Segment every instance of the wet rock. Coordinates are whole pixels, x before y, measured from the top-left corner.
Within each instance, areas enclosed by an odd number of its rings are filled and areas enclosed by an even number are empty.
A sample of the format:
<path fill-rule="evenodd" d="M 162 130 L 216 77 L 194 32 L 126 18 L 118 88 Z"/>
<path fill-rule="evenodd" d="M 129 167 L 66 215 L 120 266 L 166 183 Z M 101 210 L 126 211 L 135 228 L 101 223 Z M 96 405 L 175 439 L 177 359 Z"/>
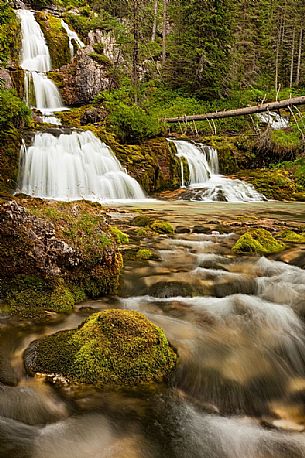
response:
<path fill-rule="evenodd" d="M 154 297 L 163 298 L 168 298 L 181 296 L 182 297 L 192 297 L 194 294 L 193 288 L 191 284 L 186 282 L 172 281 L 160 281 L 150 286 L 148 294 Z"/>
<path fill-rule="evenodd" d="M 91 108 L 87 110 L 86 110 L 81 117 L 80 122 L 81 125 L 94 124 L 103 120 L 104 120 L 107 114 L 106 111 L 99 108 Z"/>
<path fill-rule="evenodd" d="M 176 354 L 169 344 L 163 331 L 139 312 L 115 309 L 97 313 L 88 318 L 78 329 L 60 332 L 31 343 L 24 355 L 25 368 L 31 375 L 38 372 L 48 374 L 52 377 L 59 375 L 72 381 L 101 386 L 113 385 L 118 386 L 160 382 L 166 381 L 176 365 Z"/>
<path fill-rule="evenodd" d="M 201 226 L 197 225 L 199 226 L 194 226 L 192 229 L 192 233 L 199 234 L 210 234 L 211 232 L 211 231 L 210 227 Z"/>
<path fill-rule="evenodd" d="M 175 233 L 180 234 L 186 233 L 190 233 L 191 232 L 190 228 L 183 226 L 177 226 L 175 229 Z"/>

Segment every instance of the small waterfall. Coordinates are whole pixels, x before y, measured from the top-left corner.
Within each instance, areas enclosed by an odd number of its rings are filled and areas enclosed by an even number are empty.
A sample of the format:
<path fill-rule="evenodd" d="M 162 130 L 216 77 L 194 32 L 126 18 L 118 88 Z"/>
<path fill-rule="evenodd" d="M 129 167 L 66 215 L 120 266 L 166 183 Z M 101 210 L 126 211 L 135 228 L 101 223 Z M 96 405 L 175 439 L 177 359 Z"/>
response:
<path fill-rule="evenodd" d="M 37 108 L 44 114 L 49 114 L 55 111 L 60 111 L 64 109 L 59 92 L 56 86 L 51 80 L 47 78 L 46 73 L 51 70 L 51 60 L 48 48 L 42 31 L 35 19 L 34 12 L 26 10 L 18 10 L 17 14 L 21 21 L 22 41 L 21 64 L 21 68 L 25 70 L 24 84 L 25 88 L 25 98 L 28 105 Z"/>
<path fill-rule="evenodd" d="M 284 129 L 288 127 L 289 125 L 289 121 L 288 119 L 281 116 L 276 112 L 267 112 L 263 113 L 258 113 L 257 116 L 261 123 L 269 125 L 272 129 L 277 130 Z"/>
<path fill-rule="evenodd" d="M 189 188 L 191 192 L 190 200 L 215 201 L 226 201 L 230 202 L 249 201 L 261 201 L 265 200 L 264 196 L 256 191 L 252 186 L 240 180 L 235 180 L 219 175 L 219 165 L 217 151 L 212 147 L 201 144 L 196 144 L 185 141 L 168 139 L 173 142 L 177 150 L 177 156 L 181 159 L 182 181 L 182 187 L 185 186 L 183 171 L 183 165 L 182 158 L 186 159 L 189 170 Z"/>
<path fill-rule="evenodd" d="M 73 132 L 69 134 L 62 134 L 57 137 L 48 133 L 36 133 L 33 144 L 27 148 L 24 144 L 21 149 L 20 162 L 19 186 L 17 191 L 31 196 L 62 201 L 70 201 L 84 199 L 94 201 L 135 199 L 140 200 L 146 198 L 138 182 L 127 174 L 109 147 L 94 136 L 91 131 L 84 132 Z"/>
<path fill-rule="evenodd" d="M 73 40 L 79 48 L 81 48 L 85 47 L 85 45 L 79 38 L 76 32 L 71 30 L 66 22 L 62 20 L 61 22 L 62 26 L 65 30 L 68 36 L 69 42 L 69 47 L 71 58 L 71 60 L 74 56 L 74 49 Z"/>

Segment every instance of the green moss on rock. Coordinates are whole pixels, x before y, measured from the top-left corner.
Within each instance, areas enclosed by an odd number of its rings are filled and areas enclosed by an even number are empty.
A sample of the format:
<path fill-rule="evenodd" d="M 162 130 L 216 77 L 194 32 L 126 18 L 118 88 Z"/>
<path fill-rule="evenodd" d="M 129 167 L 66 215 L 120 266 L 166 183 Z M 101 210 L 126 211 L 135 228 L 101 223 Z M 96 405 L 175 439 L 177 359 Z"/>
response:
<path fill-rule="evenodd" d="M 122 244 L 124 244 L 129 243 L 129 239 L 128 235 L 115 226 L 111 226 L 110 228 L 110 232 L 115 236 L 117 243 Z"/>
<path fill-rule="evenodd" d="M 140 248 L 136 254 L 136 259 L 143 260 L 149 260 L 158 258 L 155 253 L 151 250 L 146 248 L 142 248 L 141 250 Z"/>
<path fill-rule="evenodd" d="M 76 330 L 60 332 L 32 343 L 25 353 L 25 366 L 31 374 L 38 372 L 49 374 L 60 374 L 72 381 L 101 386 L 129 386 L 166 381 L 175 367 L 177 358 L 176 354 L 169 344 L 163 331 L 139 312 L 123 310 L 107 310 L 92 315 Z"/>
<path fill-rule="evenodd" d="M 281 251 L 285 248 L 285 244 L 275 239 L 268 230 L 260 229 L 250 229 L 237 240 L 232 249 L 235 253 L 258 254 L 267 254 L 276 253 Z"/>
<path fill-rule="evenodd" d="M 293 231 L 289 229 L 287 229 L 278 234 L 277 237 L 278 238 L 283 241 L 286 242 L 301 243 L 305 243 L 305 235 L 304 233 L 300 234 Z"/>
<path fill-rule="evenodd" d="M 71 312 L 75 303 L 73 294 L 65 284 L 61 281 L 52 286 L 42 279 L 34 275 L 18 275 L 12 282 L 8 284 L 8 291 L 5 297 L 5 302 L 11 307 L 11 311 L 18 314 L 26 309 L 35 309 L 46 310 L 64 313 L 68 313 Z"/>
<path fill-rule="evenodd" d="M 36 19 L 40 26 L 43 32 L 47 42 L 49 49 L 51 57 L 52 63 L 52 68 L 59 68 L 64 65 L 68 63 L 70 60 L 69 42 L 67 34 L 63 28 L 61 24 L 61 19 L 56 17 L 49 13 L 45 11 L 40 11 L 35 14 Z"/>
<path fill-rule="evenodd" d="M 174 234 L 174 230 L 173 226 L 169 223 L 164 221 L 162 221 L 156 220 L 158 221 L 154 221 L 150 226 L 151 229 L 156 232 L 160 234 Z"/>

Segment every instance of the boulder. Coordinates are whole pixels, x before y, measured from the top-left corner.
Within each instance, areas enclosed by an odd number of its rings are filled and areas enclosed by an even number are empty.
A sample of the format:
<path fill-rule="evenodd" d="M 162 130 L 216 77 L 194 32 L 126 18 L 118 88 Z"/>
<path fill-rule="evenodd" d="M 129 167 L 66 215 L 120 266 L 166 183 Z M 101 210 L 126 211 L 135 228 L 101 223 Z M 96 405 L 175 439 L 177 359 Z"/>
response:
<path fill-rule="evenodd" d="M 153 383 L 166 381 L 175 367 L 177 356 L 174 350 L 169 344 L 163 331 L 139 312 L 115 309 L 111 309 L 91 315 L 75 330 L 63 331 L 32 342 L 24 354 L 25 369 L 31 374 L 40 373 L 46 374 L 57 379 L 64 377 L 66 383 L 79 383 L 92 384 L 99 387 L 110 386 L 135 386 L 141 384 Z"/>

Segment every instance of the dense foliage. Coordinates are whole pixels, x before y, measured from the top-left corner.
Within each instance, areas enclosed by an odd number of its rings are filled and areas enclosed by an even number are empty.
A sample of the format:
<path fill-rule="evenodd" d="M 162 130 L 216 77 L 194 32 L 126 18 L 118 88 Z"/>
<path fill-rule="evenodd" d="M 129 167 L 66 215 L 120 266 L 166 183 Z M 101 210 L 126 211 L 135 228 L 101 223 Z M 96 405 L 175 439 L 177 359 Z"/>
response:
<path fill-rule="evenodd" d="M 19 25 L 15 13 L 8 0 L 0 0 L 0 67 L 6 65 L 13 52 L 14 54 L 14 48 L 19 36 Z"/>

